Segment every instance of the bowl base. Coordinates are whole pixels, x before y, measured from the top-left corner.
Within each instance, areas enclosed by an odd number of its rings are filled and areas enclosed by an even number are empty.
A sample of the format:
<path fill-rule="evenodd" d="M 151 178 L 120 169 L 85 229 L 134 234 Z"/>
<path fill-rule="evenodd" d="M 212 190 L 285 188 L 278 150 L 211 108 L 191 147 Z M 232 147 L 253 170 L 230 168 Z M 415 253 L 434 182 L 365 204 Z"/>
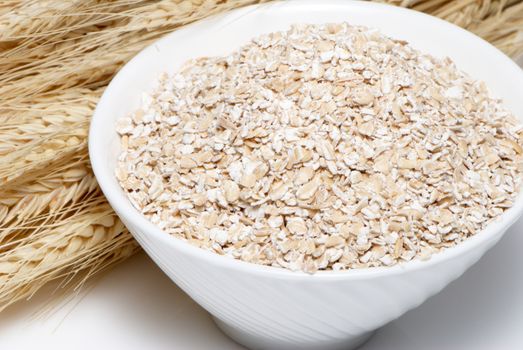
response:
<path fill-rule="evenodd" d="M 309 349 L 336 350 L 351 350 L 356 349 L 361 346 L 366 342 L 374 335 L 376 331 L 372 331 L 350 338 L 342 340 L 325 341 L 321 341 L 313 343 L 302 343 L 296 344 L 285 342 L 275 339 L 262 337 L 246 332 L 228 324 L 214 317 L 213 318 L 214 322 L 216 323 L 219 329 L 236 342 L 252 350 L 305 350 Z"/>

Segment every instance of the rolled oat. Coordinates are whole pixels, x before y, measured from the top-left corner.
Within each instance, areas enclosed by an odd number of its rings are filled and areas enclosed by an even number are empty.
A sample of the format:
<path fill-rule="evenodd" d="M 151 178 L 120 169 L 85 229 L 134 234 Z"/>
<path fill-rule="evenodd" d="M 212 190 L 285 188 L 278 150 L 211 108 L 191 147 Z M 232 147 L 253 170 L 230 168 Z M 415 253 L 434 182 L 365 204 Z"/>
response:
<path fill-rule="evenodd" d="M 490 97 L 485 86 L 458 70 L 450 59 L 439 59 L 418 52 L 405 42 L 386 37 L 375 30 L 343 24 L 295 25 L 290 30 L 260 36 L 228 56 L 195 59 L 189 62 L 176 75 L 163 75 L 153 93 L 144 94 L 141 109 L 117 122 L 123 145 L 115 175 L 134 206 L 152 222 L 168 233 L 203 248 L 249 262 L 310 272 L 392 265 L 417 258 L 428 259 L 434 253 L 457 244 L 479 231 L 511 206 L 521 183 L 522 127 L 500 102 Z"/>

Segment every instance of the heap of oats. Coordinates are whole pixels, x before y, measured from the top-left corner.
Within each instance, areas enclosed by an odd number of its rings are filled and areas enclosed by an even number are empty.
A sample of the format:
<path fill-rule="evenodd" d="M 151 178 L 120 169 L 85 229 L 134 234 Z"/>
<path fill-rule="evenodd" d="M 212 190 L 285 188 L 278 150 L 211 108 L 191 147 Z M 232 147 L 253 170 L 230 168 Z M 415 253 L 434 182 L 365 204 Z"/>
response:
<path fill-rule="evenodd" d="M 416 51 L 405 42 L 387 38 L 375 30 L 343 24 L 293 26 L 290 30 L 261 36 L 227 57 L 203 58 L 189 62 L 178 74 L 161 77 L 157 89 L 144 96 L 142 108 L 118 123 L 123 148 L 116 175 L 132 203 L 152 222 L 167 232 L 205 249 L 253 263 L 306 271 L 389 266 L 416 258 L 424 259 L 475 234 L 512 205 L 521 181 L 522 127 L 497 100 L 490 98 L 483 83 L 475 81 L 457 69 L 449 59 L 440 60 Z"/>

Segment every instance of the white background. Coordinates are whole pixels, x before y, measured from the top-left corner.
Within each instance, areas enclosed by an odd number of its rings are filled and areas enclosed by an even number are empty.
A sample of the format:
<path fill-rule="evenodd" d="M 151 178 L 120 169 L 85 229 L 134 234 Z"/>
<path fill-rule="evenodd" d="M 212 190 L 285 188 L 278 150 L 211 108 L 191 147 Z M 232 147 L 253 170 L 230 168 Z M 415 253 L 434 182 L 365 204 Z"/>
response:
<path fill-rule="evenodd" d="M 211 318 L 163 274 L 148 257 L 142 253 L 103 275 L 93 288 L 75 296 L 66 303 L 52 307 L 44 301 L 53 288 L 48 288 L 28 302 L 21 302 L 0 315 L 0 350 L 71 350 L 109 349 L 114 350 L 201 350 L 244 349 L 224 336 L 215 326 Z M 523 218 L 507 232 L 505 238 L 459 279 L 421 306 L 381 329 L 361 350 L 490 350 L 494 349 L 511 350 L 523 350 Z"/>

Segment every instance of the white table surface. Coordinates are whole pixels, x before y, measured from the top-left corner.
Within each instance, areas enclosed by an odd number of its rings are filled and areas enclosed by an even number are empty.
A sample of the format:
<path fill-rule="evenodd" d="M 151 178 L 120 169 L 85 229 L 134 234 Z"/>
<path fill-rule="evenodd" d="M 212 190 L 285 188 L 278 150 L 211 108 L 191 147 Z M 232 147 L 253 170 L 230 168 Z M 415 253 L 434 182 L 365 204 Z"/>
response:
<path fill-rule="evenodd" d="M 94 349 L 129 350 L 201 350 L 244 349 L 223 335 L 216 327 L 208 314 L 195 303 L 164 275 L 145 254 L 141 253 L 104 275 L 94 287 L 75 296 L 41 315 L 42 310 L 50 307 L 44 300 L 53 288 L 48 288 L 29 301 L 20 303 L 0 314 L 0 350 L 25 350 L 29 349 L 48 350 L 90 350 Z M 523 350 L 523 219 L 520 219 L 509 231 L 499 244 L 492 249 L 475 265 L 460 278 L 420 307 L 407 313 L 402 317 L 382 328 L 361 350 L 490 350 L 494 349 L 511 350 Z M 523 55 L 517 62 L 523 66 Z"/>

